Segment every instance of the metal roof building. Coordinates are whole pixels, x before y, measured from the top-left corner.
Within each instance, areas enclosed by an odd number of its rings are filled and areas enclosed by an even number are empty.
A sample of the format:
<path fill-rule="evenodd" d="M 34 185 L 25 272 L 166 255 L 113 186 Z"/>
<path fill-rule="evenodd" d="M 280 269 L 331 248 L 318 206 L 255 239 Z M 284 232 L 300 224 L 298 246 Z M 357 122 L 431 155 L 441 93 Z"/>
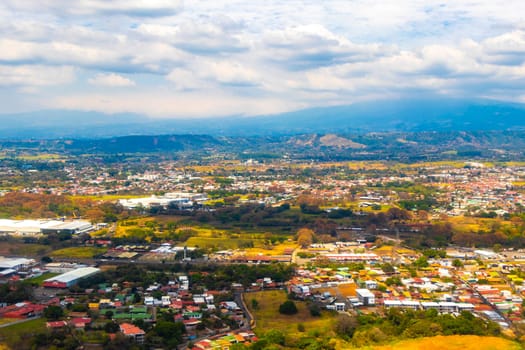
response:
<path fill-rule="evenodd" d="M 44 287 L 59 288 L 67 288 L 75 284 L 80 280 L 91 276 L 99 272 L 100 269 L 92 267 L 83 267 L 85 268 L 80 268 L 48 279 L 44 281 L 43 285 Z"/>
<path fill-rule="evenodd" d="M 35 260 L 33 259 L 21 258 L 12 258 L 0 257 L 0 270 L 4 270 L 11 269 L 17 270 L 21 268 L 27 267 L 35 264 Z"/>
<path fill-rule="evenodd" d="M 0 219 L 0 234 L 11 235 L 33 235 L 49 233 L 60 233 L 64 232 L 73 234 L 77 234 L 89 232 L 93 230 L 93 226 L 89 221 L 81 220 L 64 221 L 60 220 L 38 219 L 40 220 L 20 220 Z"/>

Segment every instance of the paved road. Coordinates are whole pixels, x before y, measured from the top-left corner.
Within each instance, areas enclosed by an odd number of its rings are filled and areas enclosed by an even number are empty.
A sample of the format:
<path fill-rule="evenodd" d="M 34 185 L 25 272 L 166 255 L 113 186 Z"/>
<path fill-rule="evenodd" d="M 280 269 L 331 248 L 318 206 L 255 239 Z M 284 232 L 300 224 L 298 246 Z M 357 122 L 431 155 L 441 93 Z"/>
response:
<path fill-rule="evenodd" d="M 243 298 L 243 294 L 240 292 L 235 292 L 234 296 L 234 300 L 237 304 L 242 310 L 245 316 L 246 321 L 245 322 L 246 324 L 240 329 L 246 330 L 250 330 L 251 328 L 252 321 L 253 319 L 251 314 L 244 302 Z"/>

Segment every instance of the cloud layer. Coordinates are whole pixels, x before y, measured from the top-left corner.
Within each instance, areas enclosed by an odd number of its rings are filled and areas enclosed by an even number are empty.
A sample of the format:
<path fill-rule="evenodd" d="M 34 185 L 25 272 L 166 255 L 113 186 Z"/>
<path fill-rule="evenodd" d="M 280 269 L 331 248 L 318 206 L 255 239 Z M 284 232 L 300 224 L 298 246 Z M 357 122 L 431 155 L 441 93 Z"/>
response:
<path fill-rule="evenodd" d="M 448 97 L 483 98 L 525 102 L 525 27 L 520 14 L 525 13 L 525 3 L 519 0 L 509 0 L 502 6 L 491 0 L 445 2 L 433 0 L 382 1 L 362 0 L 219 1 L 125 0 L 104 1 L 28 0 L 4 0 L 0 5 L 0 88 L 4 97 L 0 113 L 54 108 L 143 113 L 157 117 L 177 117 L 268 114 L 308 107 L 347 104 L 358 101 L 391 98 L 410 98 L 429 95 Z"/>

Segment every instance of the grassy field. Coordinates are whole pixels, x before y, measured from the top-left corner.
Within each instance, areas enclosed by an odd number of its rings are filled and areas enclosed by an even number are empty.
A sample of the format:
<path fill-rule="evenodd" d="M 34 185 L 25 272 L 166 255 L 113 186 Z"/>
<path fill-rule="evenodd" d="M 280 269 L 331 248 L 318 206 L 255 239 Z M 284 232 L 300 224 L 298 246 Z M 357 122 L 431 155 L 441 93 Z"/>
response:
<path fill-rule="evenodd" d="M 92 247 L 68 247 L 70 248 L 65 248 L 57 250 L 51 252 L 50 256 L 54 258 L 92 258 L 95 256 L 106 252 L 107 250 L 106 248 Z"/>
<path fill-rule="evenodd" d="M 298 331 L 298 323 L 304 326 L 305 332 L 316 331 L 322 334 L 331 334 L 333 329 L 334 317 L 331 313 L 323 312 L 320 318 L 311 316 L 306 303 L 298 301 L 295 302 L 299 312 L 294 315 L 281 315 L 278 310 L 280 304 L 287 300 L 287 296 L 285 292 L 281 290 L 266 291 L 244 294 L 245 301 L 256 321 L 256 326 L 255 331 L 259 336 L 274 328 L 282 331 L 288 336 L 298 338 L 305 334 Z M 255 310 L 251 308 L 251 299 L 257 300 L 259 307 Z"/>
<path fill-rule="evenodd" d="M 19 155 L 15 158 L 28 161 L 51 161 L 55 160 L 55 161 L 68 159 L 63 155 L 57 154 L 43 153 L 41 154 L 25 154 Z"/>
<path fill-rule="evenodd" d="M 483 337 L 471 335 L 457 335 L 453 336 L 437 336 L 433 337 L 401 341 L 388 345 L 359 348 L 362 350 L 392 350 L 396 349 L 411 350 L 436 350 L 440 349 L 453 350 L 514 350 L 524 349 L 519 344 L 502 338 L 492 337 Z"/>
<path fill-rule="evenodd" d="M 2 242 L 0 245 L 0 256 L 10 255 L 25 256 L 32 257 L 42 255 L 44 255 L 50 251 L 52 247 L 48 246 L 39 244 L 27 244 L 20 242 Z"/>
<path fill-rule="evenodd" d="M 45 273 L 40 276 L 28 279 L 27 282 L 40 285 L 42 284 L 44 280 L 51 278 L 55 276 L 59 275 L 59 273 L 52 273 L 48 272 L 50 273 Z"/>
<path fill-rule="evenodd" d="M 243 246 L 249 245 L 252 240 L 248 239 L 230 238 L 226 237 L 222 238 L 204 237 L 191 237 L 186 241 L 186 245 L 192 247 L 207 248 L 228 249 L 237 249 Z"/>
<path fill-rule="evenodd" d="M 38 319 L 35 319 L 10 326 L 2 328 L 0 328 L 0 344 L 5 344 L 9 347 L 17 343 L 22 339 L 30 339 L 32 334 L 34 334 L 45 331 L 46 327 L 46 321 L 43 317 Z"/>
<path fill-rule="evenodd" d="M 366 169 L 371 170 L 385 170 L 388 168 L 387 164 L 380 162 L 373 162 L 353 161 L 355 162 L 350 162 L 345 165 L 347 165 L 349 169 L 354 170 Z"/>
<path fill-rule="evenodd" d="M 0 318 L 0 326 L 3 325 L 13 322 L 18 320 L 19 319 L 4 318 Z"/>
<path fill-rule="evenodd" d="M 461 216 L 455 217 L 450 217 L 446 220 L 451 223 L 455 231 L 460 232 L 490 232 L 494 226 L 502 228 L 503 227 L 511 227 L 512 225 L 510 221 L 506 221 L 499 218 L 492 219 L 490 218 L 484 218 Z"/>
<path fill-rule="evenodd" d="M 154 235 L 163 236 L 159 233 L 154 232 L 157 226 L 156 218 L 148 217 L 140 217 L 119 222 L 117 225 L 114 237 L 126 237 L 137 236 L 140 231 L 141 238 L 147 238 L 141 236 L 146 236 L 149 231 Z"/>
<path fill-rule="evenodd" d="M 237 229 L 231 230 L 219 229 L 206 226 L 195 226 L 181 226 L 175 230 L 175 234 L 182 234 L 186 231 L 190 231 L 191 235 L 183 244 L 192 247 L 198 247 L 208 249 L 248 249 L 248 254 L 252 254 L 283 255 L 284 251 L 291 248 L 295 249 L 297 245 L 293 242 L 287 241 L 273 245 L 268 244 L 269 237 L 271 237 L 272 233 L 254 232 L 248 232 Z M 176 223 L 185 218 L 175 217 L 168 219 L 162 218 L 140 218 L 130 219 L 119 223 L 116 228 L 115 237 L 134 237 L 143 238 L 149 240 L 153 237 L 168 237 L 169 233 L 165 227 L 171 223 Z"/>

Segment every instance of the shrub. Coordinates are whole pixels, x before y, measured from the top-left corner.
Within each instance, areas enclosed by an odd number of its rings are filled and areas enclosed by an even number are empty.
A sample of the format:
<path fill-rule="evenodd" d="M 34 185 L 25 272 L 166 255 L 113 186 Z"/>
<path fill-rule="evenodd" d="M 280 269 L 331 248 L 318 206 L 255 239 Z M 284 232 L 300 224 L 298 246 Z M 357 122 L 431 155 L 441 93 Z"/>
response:
<path fill-rule="evenodd" d="M 296 314 L 298 311 L 298 310 L 294 302 L 290 300 L 287 300 L 279 306 L 279 311 L 281 314 L 290 315 Z"/>

